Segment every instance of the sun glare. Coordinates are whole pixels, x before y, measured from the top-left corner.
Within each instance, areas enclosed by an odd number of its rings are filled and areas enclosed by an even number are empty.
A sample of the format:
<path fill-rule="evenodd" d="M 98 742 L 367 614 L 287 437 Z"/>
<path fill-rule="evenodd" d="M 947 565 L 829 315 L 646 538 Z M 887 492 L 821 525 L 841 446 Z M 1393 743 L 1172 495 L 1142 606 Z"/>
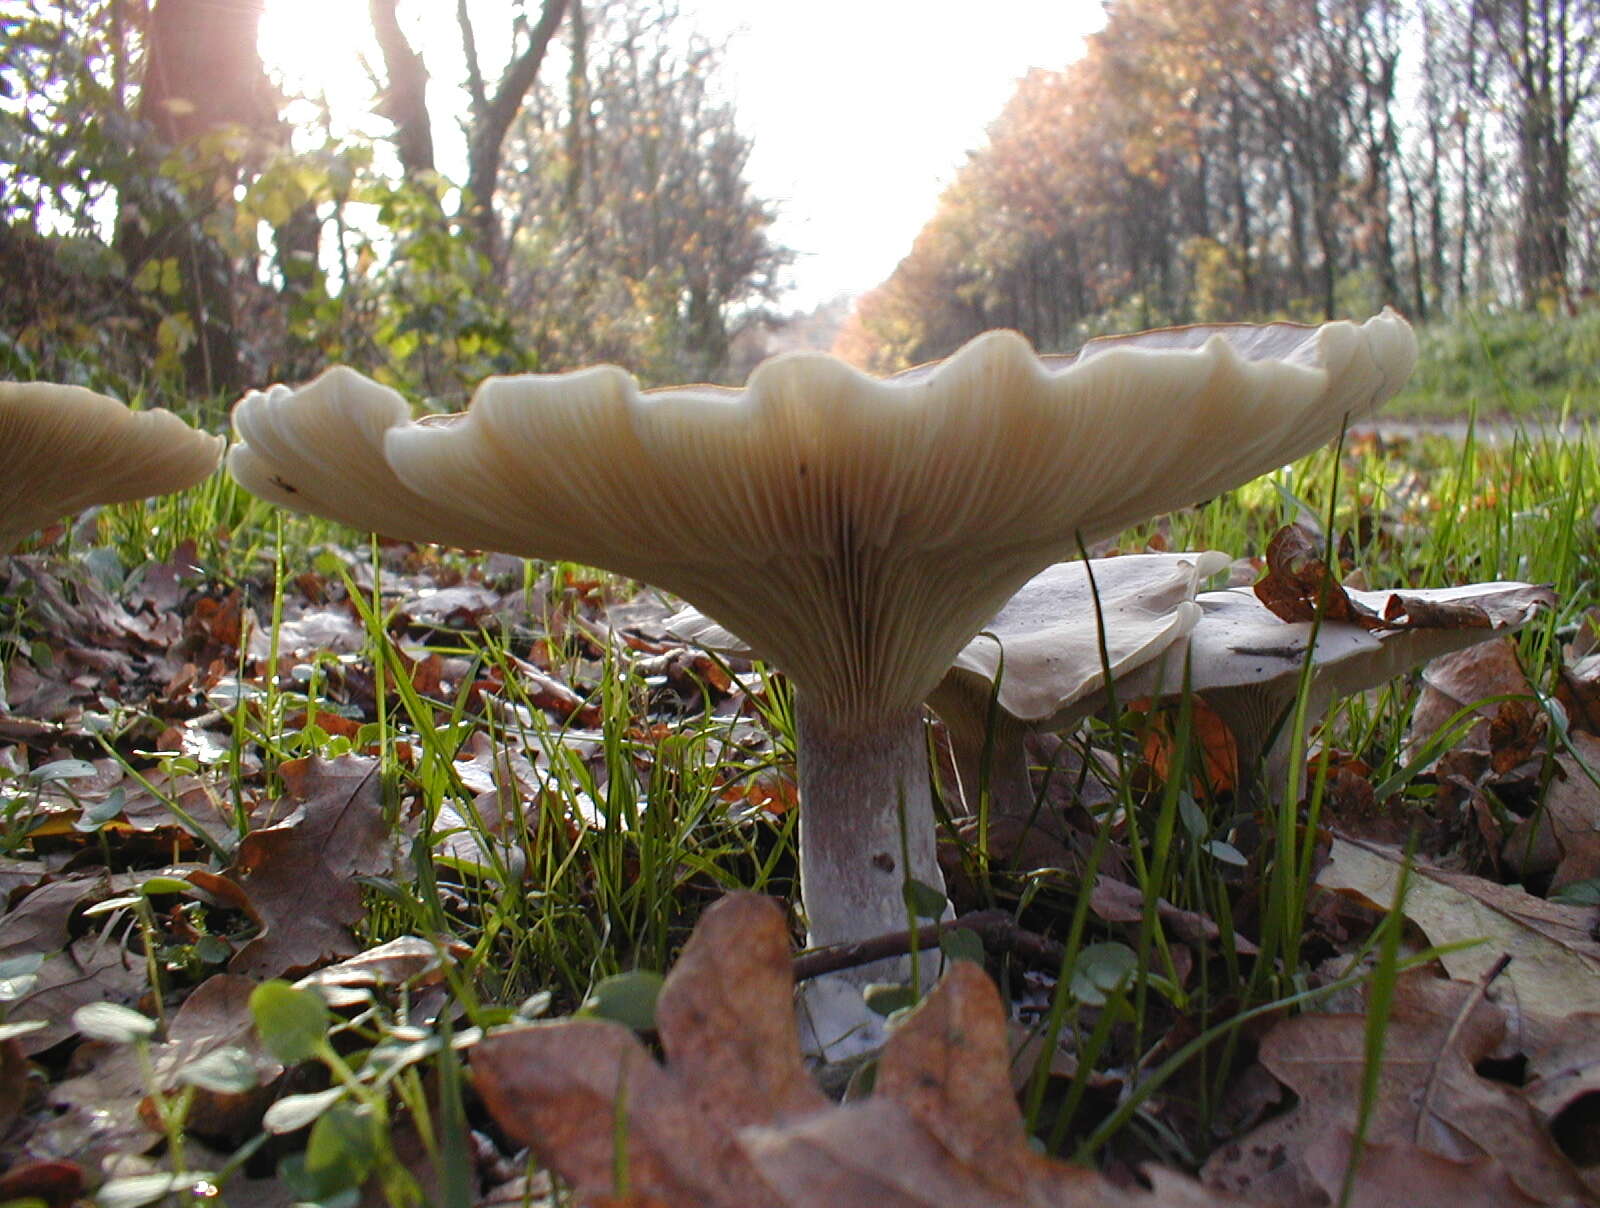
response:
<path fill-rule="evenodd" d="M 258 45 L 267 68 L 279 76 L 286 94 L 314 98 L 325 96 L 336 113 L 349 114 L 366 106 L 373 90 L 363 58 L 371 62 L 377 54 L 364 0 L 268 0 L 260 26 Z"/>

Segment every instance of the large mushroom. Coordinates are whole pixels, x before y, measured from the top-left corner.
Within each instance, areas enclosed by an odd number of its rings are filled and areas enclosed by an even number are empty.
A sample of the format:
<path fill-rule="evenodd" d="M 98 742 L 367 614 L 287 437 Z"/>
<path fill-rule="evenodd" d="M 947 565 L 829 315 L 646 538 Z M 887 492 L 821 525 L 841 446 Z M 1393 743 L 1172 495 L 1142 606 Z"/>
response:
<path fill-rule="evenodd" d="M 393 423 L 383 441 L 387 462 L 410 493 L 441 506 L 450 540 L 462 541 L 461 518 L 482 525 L 474 543 L 512 553 L 600 565 L 674 591 L 737 634 L 793 680 L 800 769 L 802 898 L 812 944 L 849 942 L 904 927 L 906 880 L 939 885 L 922 703 L 966 642 L 1030 576 L 1086 541 L 1237 485 L 1325 442 L 1398 389 L 1415 363 L 1415 340 L 1405 321 L 1389 311 L 1362 324 L 1187 327 L 1093 341 L 1074 356 L 1038 357 L 1015 332 L 987 332 L 939 364 L 876 380 L 827 355 L 791 354 L 763 363 L 742 391 L 700 386 L 645 392 L 618 368 L 486 380 L 466 414 L 443 423 Z M 302 441 L 298 395 L 252 396 L 235 413 L 243 445 L 233 464 L 276 477 L 286 506 L 310 507 L 300 483 L 305 464 L 350 456 L 332 434 Z M 806 997 L 815 1047 L 832 1055 L 869 1046 L 881 1035 L 858 995 L 861 984 L 902 973 L 893 960 L 809 982 Z M 297 459 L 276 464 L 265 453 L 268 431 Z"/>
<path fill-rule="evenodd" d="M 10 552 L 29 532 L 91 505 L 125 502 L 174 492 L 195 484 L 217 468 L 224 438 L 200 432 L 166 410 L 133 411 L 117 400 L 81 387 L 48 383 L 0 382 L 0 448 L 5 450 L 5 472 L 0 478 L 0 553 Z"/>

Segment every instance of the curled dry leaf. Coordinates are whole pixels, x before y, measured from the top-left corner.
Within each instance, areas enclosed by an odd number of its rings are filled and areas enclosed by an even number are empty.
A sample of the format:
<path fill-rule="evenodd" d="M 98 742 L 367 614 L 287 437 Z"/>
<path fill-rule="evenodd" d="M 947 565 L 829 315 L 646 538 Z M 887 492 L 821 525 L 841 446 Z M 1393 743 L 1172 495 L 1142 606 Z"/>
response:
<path fill-rule="evenodd" d="M 1472 983 L 1485 976 L 1503 953 L 1513 958 L 1497 981 L 1495 993 L 1513 1014 L 1519 1044 L 1538 1049 L 1557 1020 L 1600 1000 L 1600 944 L 1592 934 L 1600 910 L 1551 903 L 1518 889 L 1469 875 L 1414 864 L 1404 907 L 1406 917 L 1419 927 L 1434 946 L 1479 941 L 1443 954 L 1440 961 L 1452 976 Z M 1335 837 L 1328 862 L 1317 880 L 1320 887 L 1353 894 L 1375 909 L 1387 911 L 1394 904 L 1403 857 L 1397 849 Z"/>
<path fill-rule="evenodd" d="M 1495 1051 L 1505 1031 L 1505 1015 L 1472 984 L 1433 978 L 1419 971 L 1399 978 L 1384 1036 L 1382 1068 L 1367 1135 L 1382 1146 L 1364 1160 L 1356 1175 L 1357 1204 L 1427 1204 L 1453 1202 L 1428 1187 L 1425 1171 L 1431 1166 L 1450 1187 L 1474 1179 L 1486 1188 L 1514 1186 L 1516 1192 L 1505 1199 L 1464 1201 L 1488 1204 L 1561 1204 L 1582 1202 L 1589 1193 L 1575 1169 L 1556 1146 L 1520 1090 L 1479 1075 L 1474 1066 Z M 1308 1014 L 1278 1023 L 1262 1040 L 1258 1060 L 1300 1097 L 1296 1107 L 1215 1153 L 1202 1174 L 1208 1184 L 1272 1202 L 1314 1204 L 1336 1202 L 1362 1097 L 1368 1019 L 1365 1013 Z M 1396 1161 L 1415 1148 L 1433 1156 L 1407 1180 L 1422 1187 L 1421 1198 L 1399 1195 L 1388 1179 Z"/>
<path fill-rule="evenodd" d="M 336 987 L 366 989 L 386 985 L 433 985 L 443 980 L 446 959 L 458 954 L 418 936 L 402 936 L 333 965 L 318 970 L 300 979 L 296 986 Z"/>
<path fill-rule="evenodd" d="M 1356 623 L 1366 628 L 1383 628 L 1384 620 L 1376 612 L 1352 599 L 1326 564 L 1324 540 L 1303 525 L 1293 524 L 1280 528 L 1270 540 L 1266 554 L 1267 570 L 1253 586 L 1257 598 L 1282 620 L 1292 622 L 1312 621 L 1317 614 L 1320 597 L 1323 619 Z"/>
<path fill-rule="evenodd" d="M 1046 1205 L 1214 1208 L 1232 1202 L 1168 1172 L 1158 1172 L 1157 1193 L 1116 1188 L 1096 1173 L 1046 1158 L 1033 1149 L 1012 1096 L 1004 1012 L 993 985 L 978 967 L 957 961 L 931 996 L 892 1035 L 880 1058 L 875 1094 L 865 1102 L 833 1107 L 816 1088 L 800 1062 L 786 921 L 773 902 L 751 895 L 732 895 L 708 909 L 659 995 L 656 1024 L 667 1064 L 658 1064 L 626 1028 L 598 1021 L 570 1020 L 530 1025 L 494 1034 L 474 1049 L 474 1080 L 500 1127 L 574 1185 L 585 1204 L 615 1202 L 619 1142 L 624 1148 L 630 1203 L 700 1208 L 777 1204 L 798 1208 L 911 1208 L 934 1205 Z"/>
<path fill-rule="evenodd" d="M 1266 573 L 1253 585 L 1257 599 L 1282 620 L 1290 622 L 1312 621 L 1316 615 L 1319 597 L 1323 597 L 1322 620 L 1352 623 L 1369 630 L 1413 629 L 1422 630 L 1504 629 L 1524 623 L 1537 607 L 1553 604 L 1554 596 L 1548 587 L 1522 583 L 1481 584 L 1424 592 L 1348 590 L 1331 572 L 1324 559 L 1324 540 L 1302 525 L 1288 525 L 1278 531 L 1269 542 Z"/>

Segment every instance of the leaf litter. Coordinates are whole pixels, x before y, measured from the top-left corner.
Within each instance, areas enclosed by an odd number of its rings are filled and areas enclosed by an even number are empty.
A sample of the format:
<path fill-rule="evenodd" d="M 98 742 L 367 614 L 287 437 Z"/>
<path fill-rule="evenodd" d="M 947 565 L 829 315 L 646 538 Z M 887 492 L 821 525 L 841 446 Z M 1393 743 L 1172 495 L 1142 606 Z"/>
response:
<path fill-rule="evenodd" d="M 764 845 L 795 803 L 744 672 L 668 637 L 661 601 L 614 599 L 598 580 L 527 586 L 520 563 L 462 572 L 425 549 L 383 549 L 382 609 L 396 667 L 435 712 L 458 788 L 429 819 L 404 779 L 425 761 L 422 735 L 401 734 L 387 772 L 370 730 L 380 706 L 400 712 L 398 685 L 366 662 L 370 623 L 328 561 L 285 582 L 274 647 L 269 597 L 199 578 L 190 548 L 128 577 L 32 554 L 0 566 L 0 594 L 22 602 L 0 713 L 0 784 L 13 825 L 0 876 L 0 989 L 8 1023 L 29 1029 L 0 1039 L 0 1070 L 28 1070 L 27 1092 L 0 1101 L 0 1160 L 92 1186 L 106 1177 L 168 1169 L 156 1106 L 187 1087 L 189 1148 L 216 1166 L 257 1130 L 270 1104 L 306 1091 L 307 1067 L 276 1062 L 258 1045 L 248 992 L 265 977 L 300 978 L 348 1021 L 379 1012 L 386 1060 L 428 1060 L 452 1000 L 443 971 L 472 947 L 374 928 L 375 886 L 410 877 L 407 847 L 421 835 L 462 881 L 440 887 L 449 910 L 478 911 L 475 883 L 489 865 L 532 876 L 517 836 L 540 817 L 572 844 L 586 827 L 619 824 L 602 686 L 622 666 L 644 687 L 629 758 L 644 781 L 629 809 L 648 808 L 680 718 L 717 717 L 718 806 Z M 1232 1061 L 1210 1075 L 1232 1106 L 1202 1135 L 1186 1102 L 1202 1090 L 1190 1074 L 1142 1091 L 1143 1076 L 1205 1026 L 1181 1002 L 1229 959 L 1256 959 L 1248 894 L 1260 848 L 1251 823 L 1195 838 L 1236 844 L 1238 896 L 1227 928 L 1199 901 L 1158 905 L 1166 972 L 1180 993 L 1150 996 L 1146 1026 L 1165 1036 L 1141 1056 L 1109 977 L 1110 1006 L 1082 1004 L 1053 1049 L 1040 1042 L 1060 970 L 1023 954 L 1057 951 L 1097 824 L 1081 801 L 1114 818 L 1103 750 L 1078 763 L 1076 790 L 1042 781 L 1053 837 L 992 885 L 1033 895 L 1010 925 L 1040 941 L 988 952 L 1008 994 L 964 960 L 892 1034 L 869 1095 L 835 1105 L 798 1061 L 789 993 L 789 925 L 769 907 L 738 897 L 706 911 L 657 1000 L 653 1049 L 602 1019 L 561 1019 L 475 1036 L 461 1017 L 475 1090 L 498 1124 L 468 1134 L 484 1204 L 549 1192 L 521 1163 L 522 1143 L 594 1203 L 1105 1204 L 1333 1203 L 1353 1168 L 1352 1204 L 1576 1203 L 1593 1196 L 1600 1046 L 1594 1039 L 1595 910 L 1580 899 L 1595 874 L 1594 651 L 1575 640 L 1556 689 L 1569 723 L 1558 742 L 1508 644 L 1485 643 L 1428 669 L 1408 741 L 1413 755 L 1455 712 L 1487 696 L 1480 723 L 1440 741 L 1405 911 L 1419 944 L 1479 940 L 1402 979 L 1391 1012 L 1375 1116 L 1360 1161 L 1350 1166 L 1366 1006 L 1340 1002 L 1246 1030 Z M 1342 904 L 1313 904 L 1309 935 L 1332 951 L 1350 951 L 1391 904 L 1403 853 L 1374 841 L 1372 767 L 1356 755 L 1337 755 L 1323 817 L 1321 888 Z M 1067 1136 L 1080 1137 L 1130 1093 L 1144 1096 L 1141 1117 L 1182 1144 L 1107 1150 L 1101 1174 L 1045 1157 L 1029 1139 L 1011 1093 L 1045 1061 L 1045 1122 L 1079 1069 L 1078 1047 L 1105 1011 L 1112 1021 Z M 1145 923 L 1128 827 L 1114 825 L 1090 904 L 1096 948 L 1132 950 Z M 79 1037 L 72 1011 L 93 1002 L 127 1003 L 159 1021 L 152 1086 L 130 1050 Z M 1331 592 L 1322 543 L 1296 537 L 1267 562 L 1267 591 L 1296 617 Z M 273 676 L 281 693 L 314 687 L 281 732 L 319 741 L 265 761 L 258 733 Z M 1479 625 L 1469 610 L 1408 609 L 1369 618 L 1342 592 L 1365 627 Z M 230 1201 L 272 1203 L 283 1191 L 258 1165 L 223 1188 Z M 435 1178 L 412 1122 L 394 1123 L 405 1165 Z M 366 559 L 337 555 L 350 584 L 370 596 L 377 582 Z M 230 1073 L 209 1087 L 176 1079 L 211 1062 Z M 506 643 L 494 662 L 472 653 L 483 632 Z M 575 797 L 555 773 L 576 767 L 590 780 Z M 1482 993 L 1479 979 L 1505 953 L 1514 959 Z M 956 909 L 983 905 L 973 880 Z M 1161 1162 L 1201 1171 L 1197 1184 Z M 150 984 L 150 943 L 163 972 Z"/>

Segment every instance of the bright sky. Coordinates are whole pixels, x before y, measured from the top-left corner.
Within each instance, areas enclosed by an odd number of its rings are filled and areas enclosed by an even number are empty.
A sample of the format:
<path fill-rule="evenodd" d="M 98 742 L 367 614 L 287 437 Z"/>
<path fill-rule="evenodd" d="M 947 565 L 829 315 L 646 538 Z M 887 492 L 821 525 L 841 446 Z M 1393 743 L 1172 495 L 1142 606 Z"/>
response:
<path fill-rule="evenodd" d="M 868 290 L 892 272 L 969 151 L 978 147 L 1019 79 L 1031 66 L 1061 68 L 1082 53 L 1082 37 L 1104 23 L 1099 0 L 823 0 L 679 0 L 684 17 L 714 42 L 727 38 L 724 81 L 741 129 L 755 140 L 748 173 L 757 194 L 779 205 L 775 237 L 799 253 L 785 307 L 809 307 L 838 293 Z M 360 119 L 370 91 L 359 55 L 380 63 L 367 26 L 366 0 L 268 0 L 261 47 L 270 67 L 284 72 L 291 86 L 328 93 L 332 106 L 361 128 L 377 134 L 384 126 Z M 462 75 L 454 5 L 445 0 L 409 0 L 400 12 L 432 75 L 429 95 L 441 170 L 459 180 L 465 157 L 452 115 L 461 109 L 454 85 Z M 483 46 L 505 25 L 505 0 L 470 0 Z"/>

